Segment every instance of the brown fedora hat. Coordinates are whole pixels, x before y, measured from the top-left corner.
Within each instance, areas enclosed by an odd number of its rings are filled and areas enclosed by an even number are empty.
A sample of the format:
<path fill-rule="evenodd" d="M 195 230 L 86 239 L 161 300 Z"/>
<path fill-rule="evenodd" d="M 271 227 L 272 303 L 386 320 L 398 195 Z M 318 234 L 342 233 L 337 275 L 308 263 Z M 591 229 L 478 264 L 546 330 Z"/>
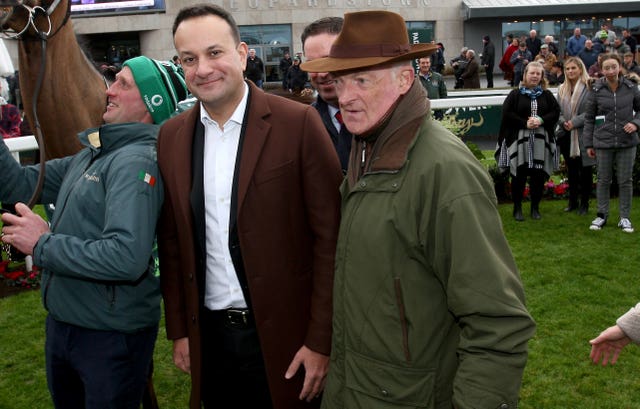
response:
<path fill-rule="evenodd" d="M 384 11 L 364 11 L 345 14 L 343 28 L 333 44 L 328 57 L 321 58 L 301 64 L 301 68 L 308 72 L 333 72 L 357 69 L 422 57 L 432 54 L 438 47 L 434 44 L 410 44 L 405 22 L 402 16 L 392 12 Z"/>

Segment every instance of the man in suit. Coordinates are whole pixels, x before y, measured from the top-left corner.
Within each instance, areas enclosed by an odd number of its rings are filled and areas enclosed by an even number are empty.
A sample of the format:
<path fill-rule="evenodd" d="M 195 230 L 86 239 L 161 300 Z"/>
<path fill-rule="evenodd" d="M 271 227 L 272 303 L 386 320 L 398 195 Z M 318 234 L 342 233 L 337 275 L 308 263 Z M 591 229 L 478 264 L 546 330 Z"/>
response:
<path fill-rule="evenodd" d="M 161 275 L 168 338 L 174 341 L 174 363 L 192 376 L 191 408 L 224 408 L 239 407 L 264 408 L 302 408 L 317 407 L 327 371 L 330 348 L 333 270 L 339 215 L 339 187 L 342 177 L 338 158 L 315 108 L 270 95 L 243 79 L 248 50 L 230 13 L 217 6 L 204 4 L 182 8 L 173 25 L 174 44 L 182 63 L 188 88 L 198 100 L 194 107 L 165 123 L 158 137 L 158 162 L 165 181 L 165 199 L 158 236 Z"/>
<path fill-rule="evenodd" d="M 343 124 L 342 117 L 338 107 L 338 100 L 333 81 L 332 75 L 327 72 L 322 73 L 309 73 L 311 83 L 318 93 L 317 100 L 312 105 L 317 109 L 330 136 L 339 157 L 343 173 L 346 174 L 353 136 Z M 328 56 L 333 42 L 337 37 L 342 27 L 343 21 L 342 17 L 326 17 L 315 21 L 304 28 L 301 38 L 306 61 L 311 61 Z"/>

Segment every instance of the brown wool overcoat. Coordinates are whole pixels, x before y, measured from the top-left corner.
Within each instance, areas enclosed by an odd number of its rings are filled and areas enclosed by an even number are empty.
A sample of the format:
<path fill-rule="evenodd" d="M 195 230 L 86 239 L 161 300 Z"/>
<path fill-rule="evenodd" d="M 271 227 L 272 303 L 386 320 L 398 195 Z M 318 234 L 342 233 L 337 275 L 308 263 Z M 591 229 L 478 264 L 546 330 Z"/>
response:
<path fill-rule="evenodd" d="M 303 344 L 315 351 L 329 355 L 331 340 L 332 291 L 335 249 L 339 220 L 339 186 L 342 174 L 337 155 L 316 110 L 309 106 L 267 94 L 250 83 L 247 124 L 242 148 L 237 190 L 237 224 L 239 240 L 274 407 L 280 409 L 314 407 L 298 400 L 304 375 L 303 369 L 291 380 L 284 380 L 285 372 L 295 354 Z M 158 140 L 158 160 L 165 187 L 165 201 L 158 229 L 161 280 L 165 307 L 167 336 L 171 340 L 189 337 L 192 387 L 190 408 L 200 408 L 201 389 L 208 387 L 201 384 L 201 350 L 199 320 L 199 283 L 204 282 L 204 273 L 197 268 L 194 232 L 194 218 L 190 201 L 192 177 L 192 144 L 196 121 L 200 121 L 200 107 L 198 103 L 192 109 L 166 122 L 161 129 Z"/>

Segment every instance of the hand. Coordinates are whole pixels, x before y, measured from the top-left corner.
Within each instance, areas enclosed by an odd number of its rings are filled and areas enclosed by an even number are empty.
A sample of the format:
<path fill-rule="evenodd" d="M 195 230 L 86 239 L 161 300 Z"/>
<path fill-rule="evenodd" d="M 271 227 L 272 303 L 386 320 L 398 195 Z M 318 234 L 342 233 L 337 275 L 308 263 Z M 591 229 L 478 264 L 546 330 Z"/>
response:
<path fill-rule="evenodd" d="M 285 379 L 291 379 L 299 369 L 301 365 L 304 366 L 305 373 L 305 377 L 302 390 L 299 396 L 299 400 L 305 400 L 309 402 L 314 398 L 318 398 L 324 387 L 329 364 L 329 357 L 314 351 L 303 345 L 298 351 L 294 357 L 285 374 Z"/>
<path fill-rule="evenodd" d="M 592 148 L 587 148 L 587 155 L 591 158 L 595 158 L 596 156 L 595 150 Z"/>
<path fill-rule="evenodd" d="M 568 131 L 572 130 L 573 129 L 573 125 L 571 121 L 569 120 L 570 121 L 565 121 L 563 124 L 564 129 Z"/>
<path fill-rule="evenodd" d="M 634 123 L 628 122 L 623 128 L 623 129 L 625 132 L 630 134 L 637 131 L 638 129 L 638 128 Z"/>
<path fill-rule="evenodd" d="M 621 328 L 617 325 L 609 327 L 593 340 L 589 341 L 592 346 L 590 357 L 593 362 L 597 364 L 602 358 L 602 365 L 606 366 L 609 361 L 612 365 L 617 362 L 619 355 L 622 349 L 631 342 L 631 339 L 625 335 Z"/>
<path fill-rule="evenodd" d="M 190 374 L 190 357 L 188 337 L 178 339 L 174 340 L 173 347 L 173 359 L 174 363 L 178 368 L 184 372 Z"/>
<path fill-rule="evenodd" d="M 534 129 L 538 128 L 541 124 L 540 119 L 537 117 L 529 117 L 527 121 L 527 128 L 530 129 Z"/>
<path fill-rule="evenodd" d="M 2 214 L 2 221 L 5 225 L 2 229 L 2 241 L 11 245 L 21 252 L 26 255 L 32 255 L 34 246 L 43 234 L 50 232 L 48 223 L 30 209 L 24 203 L 17 203 L 15 207 L 17 215 L 6 213 Z"/>

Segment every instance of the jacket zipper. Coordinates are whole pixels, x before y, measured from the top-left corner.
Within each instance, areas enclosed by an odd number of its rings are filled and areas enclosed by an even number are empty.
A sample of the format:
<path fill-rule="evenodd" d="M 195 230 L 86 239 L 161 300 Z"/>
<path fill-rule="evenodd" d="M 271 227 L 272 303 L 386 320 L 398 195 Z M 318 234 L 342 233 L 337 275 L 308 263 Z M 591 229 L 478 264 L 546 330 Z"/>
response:
<path fill-rule="evenodd" d="M 617 92 L 613 92 L 614 106 L 614 133 L 613 133 L 616 140 L 614 144 L 614 147 L 618 145 L 617 141 L 618 137 L 617 130 Z"/>
<path fill-rule="evenodd" d="M 106 287 L 108 298 L 109 306 L 112 310 L 116 302 L 116 289 L 114 285 L 106 285 Z"/>
<path fill-rule="evenodd" d="M 366 159 L 366 149 L 367 145 L 366 141 L 362 140 L 361 155 L 360 174 L 360 176 L 364 175 Z"/>
<path fill-rule="evenodd" d="M 91 157 L 88 163 L 85 167 L 81 173 L 79 178 L 75 181 L 73 187 L 69 191 L 65 199 L 64 205 L 59 208 L 61 213 L 65 208 L 71 193 L 75 190 L 77 186 L 80 182 L 82 180 L 83 176 L 96 159 L 98 155 L 97 152 L 95 155 L 93 151 L 89 151 L 91 152 Z M 43 296 L 43 302 L 44 308 L 48 310 L 47 298 L 50 284 L 54 277 L 53 271 L 49 271 L 49 279 L 45 288 Z M 52 232 L 55 226 L 50 224 L 50 229 Z M 62 218 L 58 217 L 58 221 Z"/>

